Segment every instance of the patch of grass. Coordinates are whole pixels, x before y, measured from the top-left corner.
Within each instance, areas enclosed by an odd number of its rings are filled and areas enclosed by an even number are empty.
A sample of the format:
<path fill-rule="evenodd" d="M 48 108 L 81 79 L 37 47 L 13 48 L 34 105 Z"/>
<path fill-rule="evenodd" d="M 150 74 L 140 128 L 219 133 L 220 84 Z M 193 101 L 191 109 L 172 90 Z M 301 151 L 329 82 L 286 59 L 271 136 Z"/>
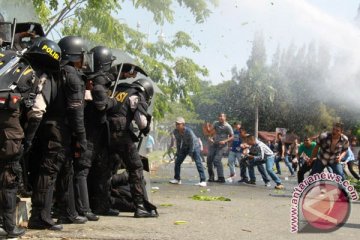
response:
<path fill-rule="evenodd" d="M 179 220 L 177 221 L 175 221 L 174 224 L 177 225 L 187 224 L 187 221 Z"/>
<path fill-rule="evenodd" d="M 350 179 L 349 179 L 351 184 L 352 184 L 358 193 L 359 195 L 360 193 L 360 181 L 353 178 L 352 178 Z"/>
<path fill-rule="evenodd" d="M 170 207 L 174 205 L 170 203 L 162 203 L 164 204 L 160 204 L 160 206 L 165 207 Z"/>
<path fill-rule="evenodd" d="M 193 200 L 204 201 L 232 201 L 230 200 L 232 199 L 228 198 L 221 196 L 214 196 L 198 195 L 194 195 L 191 197 Z"/>

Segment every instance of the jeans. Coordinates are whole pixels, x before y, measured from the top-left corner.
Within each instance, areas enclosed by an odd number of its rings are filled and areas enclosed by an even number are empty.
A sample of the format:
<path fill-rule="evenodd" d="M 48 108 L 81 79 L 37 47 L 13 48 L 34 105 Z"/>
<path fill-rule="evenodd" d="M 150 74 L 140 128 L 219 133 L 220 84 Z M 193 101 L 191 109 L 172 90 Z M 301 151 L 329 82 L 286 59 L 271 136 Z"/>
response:
<path fill-rule="evenodd" d="M 265 161 L 266 169 L 266 170 L 268 174 L 277 185 L 280 185 L 281 183 L 281 181 L 279 177 L 275 174 L 273 170 L 274 160 L 275 159 L 273 155 L 271 156 L 266 157 L 266 163 Z"/>
<path fill-rule="evenodd" d="M 284 159 L 284 161 L 289 170 L 292 176 L 294 173 L 294 171 L 289 160 L 289 157 L 286 155 Z M 278 174 L 281 174 L 280 162 L 282 159 L 279 155 L 275 160 L 276 167 Z"/>
<path fill-rule="evenodd" d="M 291 156 L 289 156 L 289 162 L 291 162 L 292 167 L 295 173 L 296 171 L 297 173 L 297 168 L 299 165 L 299 163 L 298 162 L 294 163 L 293 160 L 294 159 L 297 157 L 293 155 Z"/>
<path fill-rule="evenodd" d="M 174 179 L 180 180 L 180 177 L 181 165 L 185 159 L 188 154 L 194 159 L 197 169 L 199 173 L 200 178 L 200 182 L 206 181 L 205 173 L 203 167 L 200 154 L 200 148 L 195 148 L 193 152 L 189 153 L 188 151 L 184 151 L 180 150 L 177 154 L 176 160 L 175 161 L 175 165 L 174 169 L 175 173 Z"/>
<path fill-rule="evenodd" d="M 217 171 L 218 179 L 223 178 L 224 178 L 224 173 L 223 166 L 221 161 L 224 153 L 226 151 L 227 145 L 223 145 L 215 144 L 209 149 L 209 152 L 207 160 L 207 166 L 209 175 L 209 179 L 214 179 L 214 175 L 213 166 L 215 166 Z"/>
<path fill-rule="evenodd" d="M 247 166 L 244 158 L 242 156 L 239 161 L 240 169 L 240 176 L 242 180 L 248 180 L 248 177 L 246 171 L 247 170 Z"/>
<path fill-rule="evenodd" d="M 230 172 L 230 176 L 234 176 L 235 174 L 235 163 L 237 159 L 239 161 L 241 156 L 241 152 L 238 152 L 230 151 L 228 157 L 228 163 Z"/>
<path fill-rule="evenodd" d="M 253 160 L 250 160 L 249 168 L 249 172 L 250 180 L 254 182 L 256 182 L 255 172 L 254 170 L 254 166 L 257 166 L 258 170 L 259 171 L 261 175 L 263 180 L 265 183 L 270 182 L 270 181 L 267 176 L 265 170 L 264 166 L 262 161 L 257 162 Z"/>
<path fill-rule="evenodd" d="M 301 161 L 302 163 L 300 166 L 298 173 L 297 172 L 298 183 L 301 183 L 304 179 L 305 174 L 312 169 L 312 168 L 314 164 L 314 162 L 310 165 L 307 164 L 303 159 L 299 159 L 300 163 Z"/>
<path fill-rule="evenodd" d="M 310 175 L 314 175 L 314 174 L 323 172 L 324 168 L 328 166 L 329 167 L 332 169 L 334 174 L 340 175 L 343 181 L 345 180 L 345 176 L 343 170 L 343 168 L 340 163 L 328 163 L 328 165 L 324 165 L 320 159 L 316 159 L 311 172 Z"/>
<path fill-rule="evenodd" d="M 355 171 L 353 167 L 354 167 L 354 163 L 353 161 L 349 161 L 348 163 L 347 161 L 347 165 L 350 172 L 353 176 L 355 179 L 360 180 L 359 176 Z M 347 175 L 346 171 L 344 171 L 344 174 Z"/>

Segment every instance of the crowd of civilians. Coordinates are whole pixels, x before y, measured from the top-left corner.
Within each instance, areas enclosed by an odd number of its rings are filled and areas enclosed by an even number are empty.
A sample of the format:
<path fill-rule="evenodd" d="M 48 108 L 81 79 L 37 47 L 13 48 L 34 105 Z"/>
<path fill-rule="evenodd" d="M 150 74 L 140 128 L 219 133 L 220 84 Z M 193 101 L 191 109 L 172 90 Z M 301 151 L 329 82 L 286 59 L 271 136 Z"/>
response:
<path fill-rule="evenodd" d="M 297 177 L 298 183 L 302 182 L 306 174 L 312 175 L 316 173 L 320 173 L 325 169 L 330 172 L 340 175 L 343 180 L 345 179 L 347 174 L 345 170 L 346 166 L 355 179 L 360 180 L 359 176 L 354 168 L 356 161 L 360 161 L 360 150 L 355 159 L 353 150 L 356 145 L 357 141 L 355 137 L 345 136 L 342 123 L 334 123 L 331 131 L 321 133 L 316 137 L 304 136 L 300 142 L 297 138 L 288 143 L 282 133 L 277 133 L 275 141 L 267 141 L 266 144 L 252 135 L 247 133 L 246 129 L 241 126 L 241 122 L 235 122 L 231 125 L 227 122 L 225 113 L 220 113 L 217 120 L 213 124 L 207 123 L 203 125 L 203 132 L 207 140 L 206 167 L 202 164 L 203 160 L 202 156 L 203 148 L 201 140 L 196 136 L 191 128 L 185 125 L 185 119 L 181 117 L 176 118 L 175 129 L 172 133 L 173 139 L 171 148 L 176 146 L 174 174 L 174 178 L 169 182 L 173 184 L 181 184 L 181 166 L 187 155 L 189 155 L 195 163 L 199 174 L 200 181 L 196 185 L 203 187 L 207 186 L 207 182 L 215 182 L 219 183 L 234 182 L 236 177 L 236 166 L 240 166 L 240 178 L 237 182 L 247 184 L 256 185 L 255 167 L 257 168 L 266 187 L 271 187 L 271 179 L 275 184 L 275 189 L 285 189 L 279 176 L 283 174 L 281 168 L 280 162 L 284 162 L 289 172 L 289 176 L 285 177 Z M 222 162 L 223 157 L 228 154 L 229 177 L 225 178 L 224 173 L 224 166 Z M 207 180 L 205 174 L 205 167 L 207 170 L 208 176 Z"/>

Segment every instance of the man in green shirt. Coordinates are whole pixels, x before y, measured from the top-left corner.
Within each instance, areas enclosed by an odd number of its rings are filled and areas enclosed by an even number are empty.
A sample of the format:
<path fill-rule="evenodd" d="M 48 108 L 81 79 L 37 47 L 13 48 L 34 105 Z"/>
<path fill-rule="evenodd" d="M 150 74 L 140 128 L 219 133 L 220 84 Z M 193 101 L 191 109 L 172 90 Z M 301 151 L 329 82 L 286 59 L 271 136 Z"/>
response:
<path fill-rule="evenodd" d="M 304 137 L 304 142 L 300 144 L 296 157 L 299 161 L 299 163 L 303 163 L 300 166 L 298 173 L 298 183 L 301 183 L 304 179 L 304 177 L 305 173 L 311 170 L 313 165 L 313 162 L 309 161 L 311 157 L 313 151 L 316 145 L 316 142 L 310 141 L 312 140 L 308 137 Z"/>

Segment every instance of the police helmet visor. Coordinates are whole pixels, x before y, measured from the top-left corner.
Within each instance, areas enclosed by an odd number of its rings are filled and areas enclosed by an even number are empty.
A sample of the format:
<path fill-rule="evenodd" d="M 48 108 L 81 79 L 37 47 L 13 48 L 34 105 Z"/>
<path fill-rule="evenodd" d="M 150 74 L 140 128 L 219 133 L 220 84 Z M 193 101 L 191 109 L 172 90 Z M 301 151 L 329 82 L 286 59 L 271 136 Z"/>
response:
<path fill-rule="evenodd" d="M 83 61 L 82 68 L 84 72 L 89 73 L 94 72 L 94 57 L 93 53 L 84 53 L 83 56 Z"/>

